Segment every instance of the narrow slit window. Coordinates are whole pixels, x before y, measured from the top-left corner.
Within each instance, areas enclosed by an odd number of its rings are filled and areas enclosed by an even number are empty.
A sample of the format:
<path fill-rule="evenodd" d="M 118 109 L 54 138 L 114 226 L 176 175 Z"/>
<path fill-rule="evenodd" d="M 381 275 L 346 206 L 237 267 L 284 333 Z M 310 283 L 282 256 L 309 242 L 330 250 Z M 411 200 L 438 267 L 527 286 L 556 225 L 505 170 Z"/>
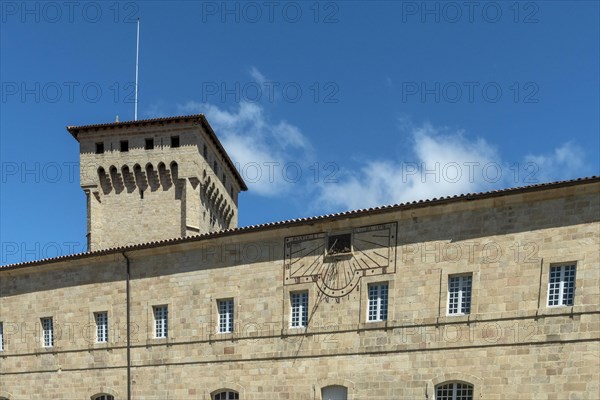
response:
<path fill-rule="evenodd" d="M 99 142 L 95 143 L 95 153 L 98 154 L 103 154 L 104 152 L 104 143 L 102 142 Z"/>

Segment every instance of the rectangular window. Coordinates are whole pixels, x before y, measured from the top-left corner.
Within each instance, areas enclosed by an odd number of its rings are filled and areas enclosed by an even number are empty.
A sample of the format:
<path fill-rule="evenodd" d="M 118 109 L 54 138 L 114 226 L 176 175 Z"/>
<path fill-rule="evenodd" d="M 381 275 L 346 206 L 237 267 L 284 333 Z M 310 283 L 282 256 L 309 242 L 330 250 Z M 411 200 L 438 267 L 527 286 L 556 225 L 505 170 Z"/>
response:
<path fill-rule="evenodd" d="M 470 313 L 471 301 L 472 275 L 460 275 L 458 276 L 450 276 L 448 284 L 448 315 L 461 315 Z"/>
<path fill-rule="evenodd" d="M 215 175 L 219 176 L 218 175 L 218 163 L 219 162 L 215 161 L 213 163 L 213 168 Z"/>
<path fill-rule="evenodd" d="M 102 142 L 99 142 L 95 143 L 95 153 L 98 154 L 103 154 L 104 152 L 104 143 Z"/>
<path fill-rule="evenodd" d="M 234 313 L 234 303 L 233 299 L 224 299 L 222 300 L 218 300 L 218 306 L 219 328 L 219 333 L 233 333 Z"/>
<path fill-rule="evenodd" d="M 180 141 L 179 136 L 171 136 L 171 148 L 176 148 L 180 147 Z"/>
<path fill-rule="evenodd" d="M 152 138 L 146 138 L 145 141 L 145 150 L 150 150 L 154 149 L 154 139 Z"/>
<path fill-rule="evenodd" d="M 46 347 L 53 347 L 54 343 L 53 324 L 53 319 L 50 317 L 46 318 L 41 318 L 41 322 L 43 333 L 43 346 Z"/>
<path fill-rule="evenodd" d="M 128 152 L 129 148 L 127 139 L 122 141 L 120 141 L 120 151 L 123 152 Z"/>
<path fill-rule="evenodd" d="M 368 284 L 368 321 L 383 321 L 387 320 L 388 306 L 388 283 L 380 283 L 376 284 Z"/>
<path fill-rule="evenodd" d="M 308 291 L 298 292 L 291 293 L 290 297 L 291 307 L 291 327 L 306 327 L 308 323 Z"/>
<path fill-rule="evenodd" d="M 341 234 L 337 235 L 329 236 L 328 241 L 327 255 L 346 254 L 351 253 L 351 234 Z"/>
<path fill-rule="evenodd" d="M 108 312 L 99 312 L 94 314 L 96 326 L 96 343 L 103 343 L 108 342 Z"/>
<path fill-rule="evenodd" d="M 168 308 L 165 304 L 165 306 L 159 306 L 153 307 L 154 314 L 155 328 L 155 338 L 168 338 Z"/>
<path fill-rule="evenodd" d="M 222 180 L 224 187 L 226 184 L 226 176 L 225 172 L 223 172 L 222 176 Z"/>
<path fill-rule="evenodd" d="M 551 266 L 550 271 L 548 290 L 548 307 L 557 306 L 570 306 L 574 304 L 575 283 L 576 273 L 576 264 L 569 264 L 571 265 Z"/>
<path fill-rule="evenodd" d="M 0 351 L 4 351 L 4 347 L 3 332 L 3 322 L 0 322 Z"/>
<path fill-rule="evenodd" d="M 208 161 L 208 150 L 206 144 L 204 144 L 203 147 L 203 155 L 206 161 L 207 159 Z"/>

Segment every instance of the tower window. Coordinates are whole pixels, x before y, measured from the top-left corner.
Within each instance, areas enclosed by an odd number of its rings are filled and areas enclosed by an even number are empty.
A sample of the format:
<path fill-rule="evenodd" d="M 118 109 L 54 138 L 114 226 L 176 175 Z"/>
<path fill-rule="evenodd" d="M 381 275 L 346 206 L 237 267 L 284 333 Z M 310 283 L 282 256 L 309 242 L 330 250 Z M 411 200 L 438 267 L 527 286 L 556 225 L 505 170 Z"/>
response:
<path fill-rule="evenodd" d="M 95 153 L 98 154 L 103 154 L 104 152 L 104 143 L 102 142 L 99 142 L 95 143 Z"/>
<path fill-rule="evenodd" d="M 122 140 L 124 141 L 120 141 L 120 151 L 123 152 L 127 152 L 129 151 L 129 147 L 128 142 L 127 140 Z"/>
<path fill-rule="evenodd" d="M 171 136 L 171 148 L 176 148 L 180 147 L 180 140 L 179 136 Z"/>
<path fill-rule="evenodd" d="M 145 148 L 146 150 L 150 150 L 154 149 L 154 139 L 152 138 L 146 138 L 145 141 Z"/>

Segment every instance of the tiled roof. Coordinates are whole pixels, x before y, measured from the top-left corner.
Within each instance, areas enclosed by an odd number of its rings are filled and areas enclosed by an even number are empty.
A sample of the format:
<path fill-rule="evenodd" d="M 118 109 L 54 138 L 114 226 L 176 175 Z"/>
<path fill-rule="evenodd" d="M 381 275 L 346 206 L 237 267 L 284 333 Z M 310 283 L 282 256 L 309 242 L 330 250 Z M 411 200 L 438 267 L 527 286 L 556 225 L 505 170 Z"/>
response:
<path fill-rule="evenodd" d="M 600 176 L 592 176 L 583 178 L 505 189 L 485 192 L 464 194 L 403 203 L 343 212 L 311 217 L 294 219 L 249 226 L 202 234 L 195 236 L 180 238 L 175 238 L 106 249 L 63 256 L 0 266 L 0 269 L 11 269 L 57 262 L 62 261 L 122 252 L 127 251 L 144 249 L 198 241 L 244 233 L 249 233 L 274 228 L 301 225 L 308 222 L 313 223 L 319 221 L 332 220 L 341 218 L 381 213 L 391 211 L 397 211 L 445 204 L 463 201 L 468 201 L 499 197 L 506 195 L 540 191 L 577 185 L 595 183 L 600 182 Z"/>
<path fill-rule="evenodd" d="M 132 121 L 116 122 L 77 126 L 68 126 L 67 129 L 74 138 L 79 141 L 78 135 L 83 132 L 95 130 L 120 129 L 148 125 L 158 125 L 181 122 L 198 122 L 202 124 L 221 155 L 224 158 L 243 191 L 248 189 L 243 179 L 219 140 L 214 131 L 203 114 L 193 114 L 195 115 L 178 116 L 158 118 Z"/>

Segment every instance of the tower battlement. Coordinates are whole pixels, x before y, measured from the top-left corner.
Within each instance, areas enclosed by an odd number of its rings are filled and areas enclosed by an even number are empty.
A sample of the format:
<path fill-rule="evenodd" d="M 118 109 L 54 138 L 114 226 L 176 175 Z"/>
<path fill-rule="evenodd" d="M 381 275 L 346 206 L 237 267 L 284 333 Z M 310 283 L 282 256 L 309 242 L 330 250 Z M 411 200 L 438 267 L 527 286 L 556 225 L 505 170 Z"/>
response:
<path fill-rule="evenodd" d="M 237 227 L 238 213 L 238 193 L 247 189 L 246 185 L 212 129 L 203 115 L 186 116 L 73 127 L 66 128 L 80 144 L 80 184 L 87 196 L 88 248 L 94 250 L 193 235 Z"/>

